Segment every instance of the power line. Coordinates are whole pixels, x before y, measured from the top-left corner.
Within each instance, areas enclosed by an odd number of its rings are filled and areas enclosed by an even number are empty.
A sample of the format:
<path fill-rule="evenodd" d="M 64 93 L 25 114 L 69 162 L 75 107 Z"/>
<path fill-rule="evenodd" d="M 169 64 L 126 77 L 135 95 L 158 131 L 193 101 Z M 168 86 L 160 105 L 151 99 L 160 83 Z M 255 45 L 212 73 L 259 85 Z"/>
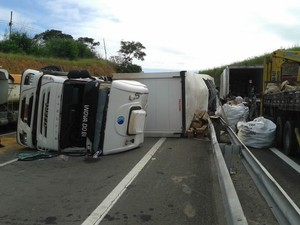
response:
<path fill-rule="evenodd" d="M 9 27 L 9 32 L 11 33 L 16 29 L 24 29 L 24 31 L 28 31 L 36 33 L 39 33 L 43 31 L 43 29 L 31 26 L 26 25 L 26 24 L 13 21 L 12 18 L 9 20 L 0 20 L 0 24 L 4 24 L 6 25 L 5 28 L 8 27 Z"/>

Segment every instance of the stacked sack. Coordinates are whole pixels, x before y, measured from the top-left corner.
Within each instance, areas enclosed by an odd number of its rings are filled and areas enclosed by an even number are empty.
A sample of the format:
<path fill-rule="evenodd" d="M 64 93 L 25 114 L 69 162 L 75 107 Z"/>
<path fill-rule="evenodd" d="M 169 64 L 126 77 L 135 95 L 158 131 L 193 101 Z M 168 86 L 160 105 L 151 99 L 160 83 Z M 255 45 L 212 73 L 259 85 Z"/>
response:
<path fill-rule="evenodd" d="M 216 115 L 217 115 L 223 118 L 234 131 L 237 131 L 237 123 L 240 121 L 246 121 L 248 117 L 249 113 L 249 108 L 243 104 L 243 98 L 239 96 L 233 100 L 229 101 L 222 106 L 220 106 L 217 108 Z"/>

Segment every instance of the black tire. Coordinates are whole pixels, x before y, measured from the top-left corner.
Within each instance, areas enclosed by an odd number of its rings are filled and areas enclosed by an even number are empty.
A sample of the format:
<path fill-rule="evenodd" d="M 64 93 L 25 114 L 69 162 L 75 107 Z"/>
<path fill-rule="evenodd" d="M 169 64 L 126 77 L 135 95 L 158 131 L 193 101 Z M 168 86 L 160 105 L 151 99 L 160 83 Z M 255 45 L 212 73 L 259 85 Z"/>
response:
<path fill-rule="evenodd" d="M 294 123 L 291 121 L 286 121 L 283 132 L 283 150 L 286 155 L 291 155 L 295 151 L 296 145 L 296 139 L 294 129 Z"/>
<path fill-rule="evenodd" d="M 281 117 L 277 117 L 276 122 L 276 136 L 275 143 L 276 147 L 281 148 L 283 145 L 283 121 Z"/>

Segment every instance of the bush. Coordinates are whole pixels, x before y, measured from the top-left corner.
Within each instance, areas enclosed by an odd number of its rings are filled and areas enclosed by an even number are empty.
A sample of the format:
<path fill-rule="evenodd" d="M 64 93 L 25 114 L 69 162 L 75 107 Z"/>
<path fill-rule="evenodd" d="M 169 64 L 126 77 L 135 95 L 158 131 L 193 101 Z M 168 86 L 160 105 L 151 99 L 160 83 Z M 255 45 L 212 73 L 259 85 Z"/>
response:
<path fill-rule="evenodd" d="M 51 40 L 47 41 L 45 47 L 46 47 L 46 51 L 48 54 L 48 56 L 50 56 L 62 58 L 67 58 L 72 60 L 78 58 L 78 52 L 79 52 L 78 48 L 76 44 L 73 40 L 69 39 L 49 39 Z"/>
<path fill-rule="evenodd" d="M 66 35 L 55 37 L 49 38 L 45 40 L 37 38 L 33 39 L 29 38 L 26 33 L 13 32 L 10 37 L 5 40 L 0 41 L 0 51 L 6 53 L 18 53 L 37 56 L 40 57 L 54 57 L 70 59 L 72 60 L 80 58 L 97 58 L 96 54 L 93 50 L 93 48 L 90 48 L 87 43 L 78 40 L 74 40 L 70 35 Z"/>
<path fill-rule="evenodd" d="M 36 46 L 34 41 L 28 37 L 26 33 L 23 33 L 16 32 L 12 33 L 9 39 L 5 40 L 0 42 L 0 51 L 7 53 L 15 53 L 32 54 Z"/>
<path fill-rule="evenodd" d="M 138 65 L 134 64 L 129 64 L 123 63 L 121 64 L 117 64 L 115 69 L 116 69 L 117 74 L 118 73 L 135 73 L 142 72 L 142 67 Z"/>

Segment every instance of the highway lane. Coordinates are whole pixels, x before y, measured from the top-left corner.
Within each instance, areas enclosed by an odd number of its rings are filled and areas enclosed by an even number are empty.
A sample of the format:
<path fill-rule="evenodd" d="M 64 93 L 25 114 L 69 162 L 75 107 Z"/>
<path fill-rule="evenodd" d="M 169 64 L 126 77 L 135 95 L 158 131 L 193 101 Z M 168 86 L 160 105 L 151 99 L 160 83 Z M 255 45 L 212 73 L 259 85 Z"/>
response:
<path fill-rule="evenodd" d="M 159 150 L 151 162 L 147 165 L 147 169 L 143 170 L 139 176 L 132 184 L 119 201 L 106 216 L 101 224 L 112 224 L 116 225 L 120 224 L 162 224 L 166 225 L 183 224 L 208 224 L 213 225 L 222 224 L 226 224 L 226 220 L 219 186 L 216 175 L 209 141 L 203 141 L 187 139 L 168 139 L 164 145 Z"/>
<path fill-rule="evenodd" d="M 102 157 L 97 160 L 87 160 L 83 157 L 72 157 L 63 155 L 50 159 L 31 161 L 18 161 L 2 167 L 0 167 L 0 178 L 1 182 L 0 189 L 0 224 L 22 224 L 26 225 L 39 224 L 81 224 L 84 220 L 110 192 L 128 172 L 150 148 L 158 140 L 153 138 L 147 140 L 141 148 L 119 154 Z M 15 158 L 17 152 L 26 150 L 13 147 L 0 156 L 4 157 L 8 160 Z"/>
<path fill-rule="evenodd" d="M 300 194 L 299 190 L 300 186 L 300 173 L 291 167 L 288 163 L 284 161 L 273 152 L 269 149 L 260 149 L 250 148 L 251 151 L 255 156 L 270 173 L 279 184 L 287 193 L 298 207 L 300 207 Z M 299 162 L 300 155 L 295 155 L 290 158 L 299 165 L 297 162 Z"/>
<path fill-rule="evenodd" d="M 14 159 L 16 159 L 17 153 L 24 150 L 24 147 L 23 147 L 16 142 L 16 136 L 15 131 L 14 133 L 4 134 L 0 135 L 1 145 L 2 146 L 0 149 L 0 165 Z"/>
<path fill-rule="evenodd" d="M 299 205 L 299 192 L 297 191 L 299 188 L 299 177 L 298 172 L 288 165 L 281 159 L 271 151 L 267 149 L 257 149 L 251 148 L 250 150 L 242 149 L 241 153 L 241 157 L 234 160 L 233 176 L 232 176 L 235 186 L 246 216 L 249 222 L 259 222 L 259 224 L 277 224 L 276 220 L 285 221 L 294 221 L 290 224 L 295 224 L 296 219 L 300 224 L 299 217 L 299 210 L 296 205 Z M 240 143 L 235 134 L 228 129 L 227 128 L 228 134 L 224 133 L 220 139 L 221 142 L 227 144 L 234 143 L 239 145 Z M 259 197 L 259 195 L 265 197 L 268 202 L 268 206 L 261 201 L 256 204 L 251 198 Z M 249 176 L 244 177 L 242 170 L 245 170 L 245 166 L 247 167 L 247 171 L 251 174 L 251 178 L 255 179 L 255 183 L 250 181 Z M 273 220 L 267 209 L 268 208 L 274 212 Z M 280 173 L 288 167 L 288 172 Z M 260 170 L 260 163 L 265 168 Z M 258 189 L 263 192 L 257 193 Z M 234 154 L 231 158 L 236 158 Z M 291 176 L 289 177 L 284 175 L 287 174 Z M 261 218 L 264 220 L 256 219 L 256 218 Z M 268 176 L 269 172 L 272 177 Z M 276 161 L 280 161 L 280 163 L 276 163 Z M 265 216 L 267 212 L 269 216 Z M 273 154 L 272 157 L 268 154 Z M 254 155 L 256 159 L 251 156 Z M 241 160 L 243 165 L 241 167 Z M 287 212 L 287 207 L 289 211 Z M 263 219 L 268 217 L 268 219 Z"/>
<path fill-rule="evenodd" d="M 82 156 L 69 156 L 63 155 L 49 159 L 26 162 L 14 161 L 9 164 L 0 167 L 0 177 L 1 181 L 0 192 L 0 223 L 29 225 L 34 224 L 82 224 L 107 197 L 129 172 L 147 153 L 160 138 L 146 138 L 143 147 L 119 154 L 104 156 L 97 160 L 87 160 Z M 175 224 L 179 222 L 183 224 L 226 224 L 225 213 L 214 164 L 212 158 L 209 140 L 168 138 L 158 150 L 123 194 L 102 219 L 100 224 L 162 224 Z M 236 173 L 232 177 L 249 224 L 256 223 L 276 224 L 274 217 L 270 215 L 269 208 L 259 195 L 252 181 L 248 178 L 247 173 L 239 161 L 238 157 L 234 157 Z M 279 158 L 269 150 L 253 149 L 251 150 L 273 175 L 273 171 L 279 174 L 283 174 L 282 178 L 275 177 L 299 207 L 299 196 L 296 191 L 299 186 L 299 175 L 287 172 L 295 184 L 291 186 L 284 172 L 286 165 L 279 166 Z M 18 153 L 32 151 L 24 148 L 15 143 L 15 135 L 10 135 L 1 138 L 6 147 L 0 149 L 0 165 L 16 158 Z"/>
<path fill-rule="evenodd" d="M 147 153 L 159 139 L 155 138 L 146 138 L 142 147 L 123 153 L 105 156 L 98 159 L 86 159 L 82 156 L 69 156 L 63 155 L 48 159 L 29 161 L 16 161 L 0 167 L 0 178 L 1 182 L 0 189 L 0 224 L 32 225 L 45 224 L 79 225 L 83 223 L 129 172 Z M 210 144 L 209 140 L 181 139 L 172 138 L 166 140 L 127 189 L 112 209 L 108 211 L 101 224 L 162 224 L 179 224 L 222 224 L 226 224 L 225 216 L 216 173 L 212 161 L 212 156 L 209 150 Z M 29 151 L 13 143 L 13 136 L 10 141 L 7 137 L 3 141 L 8 143 L 0 151 L 1 163 L 14 159 L 18 152 Z"/>

